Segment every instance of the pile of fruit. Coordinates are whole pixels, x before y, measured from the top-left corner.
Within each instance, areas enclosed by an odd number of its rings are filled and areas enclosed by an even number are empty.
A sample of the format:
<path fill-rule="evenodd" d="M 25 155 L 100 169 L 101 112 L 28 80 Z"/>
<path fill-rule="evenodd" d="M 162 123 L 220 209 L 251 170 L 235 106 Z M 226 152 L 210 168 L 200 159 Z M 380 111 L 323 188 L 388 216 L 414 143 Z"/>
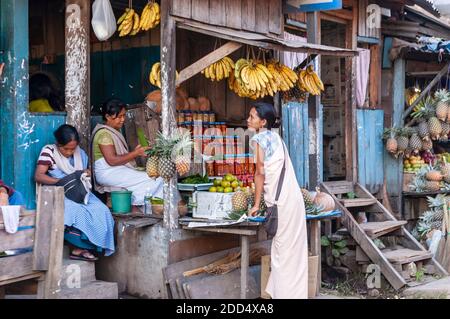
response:
<path fill-rule="evenodd" d="M 425 162 L 425 160 L 420 156 L 410 156 L 409 158 L 405 158 L 404 161 L 404 172 L 409 173 L 414 173 L 418 172 L 421 168 L 427 165 Z"/>
<path fill-rule="evenodd" d="M 210 180 L 208 176 L 206 175 L 203 176 L 199 174 L 197 174 L 195 175 L 189 176 L 180 181 L 180 184 L 203 184 L 210 183 Z"/>
<path fill-rule="evenodd" d="M 227 174 L 222 178 L 224 179 L 215 179 L 213 182 L 213 186 L 209 188 L 209 192 L 228 193 L 236 192 L 242 190 L 243 188 L 243 182 L 239 181 L 237 177 L 231 174 Z"/>
<path fill-rule="evenodd" d="M 428 208 L 420 217 L 415 229 L 412 232 L 415 237 L 419 240 L 426 239 L 428 234 L 434 230 L 441 230 L 445 212 L 445 204 L 450 199 L 444 194 L 439 194 L 435 197 L 427 197 L 428 204 Z"/>
<path fill-rule="evenodd" d="M 246 187 L 248 188 L 238 190 L 233 194 L 232 199 L 232 213 L 228 217 L 229 219 L 238 220 L 242 215 L 247 213 L 249 209 L 255 205 L 255 188 Z M 267 208 L 264 198 L 264 195 L 262 195 L 258 213 L 261 215 L 264 214 Z"/>
<path fill-rule="evenodd" d="M 161 64 L 162 63 L 158 62 L 152 65 L 151 71 L 149 75 L 149 82 L 153 85 L 159 87 L 157 88 L 161 88 Z M 178 79 L 179 74 L 176 70 L 176 79 Z"/>
<path fill-rule="evenodd" d="M 421 168 L 417 173 L 413 181 L 409 186 L 412 191 L 418 192 L 422 192 L 426 191 L 430 192 L 434 192 L 442 190 L 450 190 L 450 164 L 443 162 L 437 162 L 435 165 L 431 164 Z"/>
<path fill-rule="evenodd" d="M 188 173 L 190 169 L 191 158 L 190 154 L 193 143 L 189 131 L 181 133 L 176 131 L 170 136 L 165 136 L 159 132 L 154 146 L 148 152 L 148 157 L 146 165 L 146 171 L 149 177 L 154 178 L 162 177 L 166 180 L 170 180 L 175 174 L 176 171 L 181 176 L 182 176 Z"/>
<path fill-rule="evenodd" d="M 450 134 L 450 94 L 447 90 L 443 89 L 437 91 L 433 97 L 429 96 L 420 101 L 411 115 L 413 120 L 418 122 L 418 125 L 411 127 L 395 128 L 390 128 L 385 130 L 383 137 L 386 141 L 386 150 L 391 154 L 396 157 L 404 155 L 408 156 L 417 154 L 421 151 L 431 151 L 433 148 L 433 141 L 447 142 Z"/>
<path fill-rule="evenodd" d="M 140 32 L 142 30 L 147 31 L 157 26 L 160 22 L 160 8 L 157 2 L 149 2 L 144 8 L 141 17 L 131 6 L 127 8 L 117 22 L 119 26 L 118 30 L 120 38 L 128 35 L 133 36 Z"/>

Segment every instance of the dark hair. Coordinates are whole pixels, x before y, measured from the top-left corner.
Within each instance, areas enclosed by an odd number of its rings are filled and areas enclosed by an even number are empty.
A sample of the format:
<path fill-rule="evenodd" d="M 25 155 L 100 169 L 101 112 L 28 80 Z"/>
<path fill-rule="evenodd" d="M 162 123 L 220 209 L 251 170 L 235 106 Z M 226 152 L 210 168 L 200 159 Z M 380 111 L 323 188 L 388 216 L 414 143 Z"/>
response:
<path fill-rule="evenodd" d="M 116 116 L 120 113 L 122 109 L 126 108 L 126 104 L 121 101 L 122 100 L 116 99 L 110 99 L 104 103 L 101 108 L 101 112 L 104 120 L 106 121 L 106 115 L 112 116 Z"/>
<path fill-rule="evenodd" d="M 45 74 L 41 73 L 33 74 L 30 79 L 29 86 L 30 101 L 41 99 L 47 99 L 52 108 L 56 111 L 61 110 L 61 104 L 60 98 L 58 94 L 53 86 L 51 79 Z"/>
<path fill-rule="evenodd" d="M 253 104 L 253 106 L 255 109 L 258 115 L 261 119 L 266 119 L 267 123 L 265 127 L 269 130 L 273 128 L 276 121 L 276 112 L 272 104 L 262 102 L 258 102 Z"/>
<path fill-rule="evenodd" d="M 72 141 L 76 141 L 78 143 L 80 142 L 80 138 L 78 133 L 75 127 L 72 126 L 67 124 L 63 124 L 65 125 L 61 125 L 54 133 L 54 136 L 58 144 L 63 146 L 67 144 Z"/>

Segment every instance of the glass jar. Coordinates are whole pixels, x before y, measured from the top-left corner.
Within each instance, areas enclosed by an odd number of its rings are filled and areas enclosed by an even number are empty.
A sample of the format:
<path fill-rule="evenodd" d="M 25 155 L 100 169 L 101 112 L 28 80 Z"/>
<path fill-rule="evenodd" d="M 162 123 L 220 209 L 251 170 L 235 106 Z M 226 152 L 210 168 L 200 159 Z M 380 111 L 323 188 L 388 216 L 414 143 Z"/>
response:
<path fill-rule="evenodd" d="M 185 128 L 191 132 L 191 135 L 193 135 L 193 122 L 184 122 L 185 124 Z"/>
<path fill-rule="evenodd" d="M 192 111 L 185 111 L 184 116 L 185 122 L 193 122 L 193 115 Z"/>
<path fill-rule="evenodd" d="M 254 175 L 256 170 L 255 164 L 253 159 L 253 155 L 251 154 L 247 154 L 246 158 L 247 172 L 250 175 Z"/>
<path fill-rule="evenodd" d="M 202 136 L 200 135 L 194 135 L 193 138 L 193 144 L 194 152 L 198 152 L 202 153 L 203 141 Z"/>
<path fill-rule="evenodd" d="M 214 161 L 206 161 L 206 173 L 209 177 L 213 176 L 217 176 L 215 174 L 215 168 Z"/>
<path fill-rule="evenodd" d="M 227 133 L 227 127 L 226 122 L 217 122 L 218 124 L 219 129 L 221 130 L 221 134 L 225 136 Z"/>
<path fill-rule="evenodd" d="M 177 121 L 180 123 L 185 122 L 185 115 L 184 111 L 178 111 L 177 114 Z"/>
<path fill-rule="evenodd" d="M 238 175 L 245 175 L 245 173 L 243 169 L 245 165 L 245 159 L 242 154 L 237 154 L 235 160 L 235 174 Z M 244 163 L 244 165 L 242 165 L 242 160 Z"/>
<path fill-rule="evenodd" d="M 224 176 L 224 161 L 222 160 L 216 160 L 215 163 L 215 174 L 218 176 Z"/>
<path fill-rule="evenodd" d="M 225 154 L 224 151 L 224 141 L 222 136 L 220 135 L 215 135 L 212 140 L 211 143 L 212 148 L 213 146 L 214 152 L 214 156 L 222 156 Z"/>
<path fill-rule="evenodd" d="M 202 121 L 203 121 L 205 125 L 210 121 L 209 118 L 209 112 L 205 111 L 203 112 L 202 113 Z"/>
<path fill-rule="evenodd" d="M 235 170 L 234 165 L 235 159 L 234 155 L 225 155 L 225 160 L 224 173 L 227 174 L 235 174 Z"/>
<path fill-rule="evenodd" d="M 209 120 L 207 121 L 212 122 L 216 122 L 216 116 L 214 112 L 210 111 L 208 112 Z"/>
<path fill-rule="evenodd" d="M 193 123 L 194 134 L 197 135 L 203 135 L 204 133 L 202 122 L 203 121 L 194 120 Z"/>

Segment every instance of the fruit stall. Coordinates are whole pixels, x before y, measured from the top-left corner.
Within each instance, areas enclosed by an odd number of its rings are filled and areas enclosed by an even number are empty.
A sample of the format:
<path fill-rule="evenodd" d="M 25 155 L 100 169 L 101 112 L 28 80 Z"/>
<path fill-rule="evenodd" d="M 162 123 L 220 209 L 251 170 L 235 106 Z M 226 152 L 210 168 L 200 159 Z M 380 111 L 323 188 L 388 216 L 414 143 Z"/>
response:
<path fill-rule="evenodd" d="M 428 43 L 414 44 L 399 42 L 401 45 L 394 43 L 397 53 L 396 63 L 403 66 L 404 77 L 403 79 L 404 95 L 398 97 L 405 103 L 400 103 L 397 112 L 397 124 L 384 130 L 385 149 L 390 155 L 389 161 L 399 161 L 390 170 L 398 169 L 402 171 L 399 186 L 402 194 L 401 198 L 402 218 L 409 221 L 408 226 L 410 230 L 415 229 L 423 216 L 430 208 L 429 203 L 430 198 L 450 193 L 450 176 L 449 165 L 450 155 L 448 145 L 450 129 L 450 110 L 448 102 L 450 96 L 448 90 L 449 74 L 448 53 L 438 54 L 439 48 L 432 50 L 423 46 Z M 394 172 L 393 178 L 399 175 Z"/>

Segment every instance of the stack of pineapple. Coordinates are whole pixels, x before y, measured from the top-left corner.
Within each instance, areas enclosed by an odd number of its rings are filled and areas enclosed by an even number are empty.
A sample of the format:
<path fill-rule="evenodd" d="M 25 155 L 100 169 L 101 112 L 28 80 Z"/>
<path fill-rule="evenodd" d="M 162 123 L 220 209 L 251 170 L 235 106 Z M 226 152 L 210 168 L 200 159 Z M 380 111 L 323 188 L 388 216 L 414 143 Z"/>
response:
<path fill-rule="evenodd" d="M 434 165 L 430 164 L 424 167 L 417 172 L 412 184 L 408 186 L 413 190 L 417 192 L 430 191 L 430 192 L 443 190 L 450 190 L 450 164 L 443 162 L 439 162 Z"/>
<path fill-rule="evenodd" d="M 255 203 L 255 189 L 248 187 L 246 189 L 240 190 L 234 193 L 232 197 L 232 207 L 233 211 L 228 217 L 231 219 L 239 219 L 242 215 L 247 213 L 249 208 L 253 207 Z M 264 194 L 261 198 L 261 202 L 259 206 L 260 213 L 264 213 L 267 208 L 264 198 Z"/>
<path fill-rule="evenodd" d="M 429 209 L 423 213 L 418 222 L 413 232 L 419 240 L 427 235 L 430 231 L 435 230 L 440 230 L 442 226 L 444 215 L 444 205 L 448 198 L 443 194 L 438 194 L 435 198 L 431 197 L 427 197 L 428 205 Z"/>
<path fill-rule="evenodd" d="M 177 131 L 170 136 L 165 136 L 161 133 L 158 133 L 154 147 L 148 152 L 148 158 L 146 166 L 146 170 L 149 177 L 154 178 L 162 177 L 167 181 L 171 179 L 175 174 L 177 172 L 180 176 L 184 176 L 189 172 L 190 168 L 191 157 L 189 156 L 191 148 L 193 144 L 189 130 L 188 131 L 181 133 Z"/>
<path fill-rule="evenodd" d="M 316 215 L 323 211 L 323 207 L 320 207 L 315 204 L 314 205 L 313 198 L 310 192 L 306 189 L 305 188 L 301 188 L 301 192 L 304 200 L 306 214 L 311 215 Z"/>
<path fill-rule="evenodd" d="M 386 150 L 395 157 L 402 156 L 408 157 L 412 154 L 416 154 L 421 151 L 431 151 L 433 147 L 432 141 L 437 141 L 446 142 L 450 133 L 450 94 L 446 89 L 441 89 L 434 94 L 434 98 L 431 96 L 426 97 L 416 106 L 411 116 L 419 122 L 417 126 L 400 128 L 390 128 L 385 130 L 383 137 L 386 141 Z"/>

